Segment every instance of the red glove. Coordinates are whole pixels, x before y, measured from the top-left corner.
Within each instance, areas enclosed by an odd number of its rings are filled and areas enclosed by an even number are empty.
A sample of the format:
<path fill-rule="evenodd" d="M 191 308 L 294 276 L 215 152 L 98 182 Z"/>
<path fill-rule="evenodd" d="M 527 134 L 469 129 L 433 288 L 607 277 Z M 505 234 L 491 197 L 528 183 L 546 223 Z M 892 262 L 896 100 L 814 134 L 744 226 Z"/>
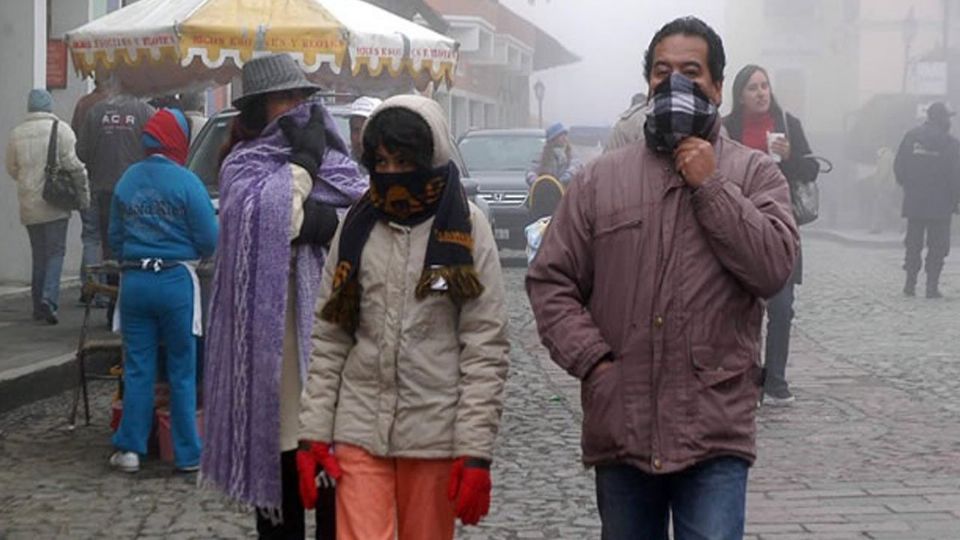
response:
<path fill-rule="evenodd" d="M 456 515 L 464 525 L 476 525 L 489 511 L 491 490 L 492 486 L 489 469 L 490 462 L 482 459 L 461 457 L 454 461 L 448 486 L 448 498 L 455 503 L 455 509 Z"/>
<path fill-rule="evenodd" d="M 299 481 L 301 500 L 305 509 L 313 509 L 316 505 L 318 489 L 317 485 L 318 465 L 320 465 L 320 471 L 324 472 L 334 480 L 340 479 L 342 471 L 335 457 L 330 452 L 330 444 L 313 441 L 301 441 L 300 448 L 297 452 L 296 459 Z"/>

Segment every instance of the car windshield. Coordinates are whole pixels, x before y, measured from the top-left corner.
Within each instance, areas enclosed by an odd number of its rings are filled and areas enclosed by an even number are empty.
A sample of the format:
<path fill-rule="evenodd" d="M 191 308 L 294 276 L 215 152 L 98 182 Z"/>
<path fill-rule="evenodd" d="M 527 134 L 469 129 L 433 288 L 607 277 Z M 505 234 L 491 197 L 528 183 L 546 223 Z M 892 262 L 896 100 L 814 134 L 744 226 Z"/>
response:
<path fill-rule="evenodd" d="M 227 114 L 214 117 L 208 124 L 201 133 L 191 151 L 188 167 L 202 180 L 212 198 L 218 197 L 218 177 L 220 152 L 229 139 L 231 121 L 237 116 L 233 114 Z M 334 114 L 337 129 L 349 149 L 350 143 L 348 117 L 344 115 Z"/>
<path fill-rule="evenodd" d="M 525 171 L 532 168 L 541 154 L 544 142 L 544 137 L 535 135 L 479 135 L 465 137 L 458 145 L 467 167 L 474 171 Z"/>

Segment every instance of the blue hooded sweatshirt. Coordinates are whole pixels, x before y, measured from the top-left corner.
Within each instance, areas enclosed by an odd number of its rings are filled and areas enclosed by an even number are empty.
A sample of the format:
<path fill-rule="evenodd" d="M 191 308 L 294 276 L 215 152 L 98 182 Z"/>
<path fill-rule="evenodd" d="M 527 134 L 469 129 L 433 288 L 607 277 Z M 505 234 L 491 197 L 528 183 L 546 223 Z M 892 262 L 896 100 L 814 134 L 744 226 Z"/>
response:
<path fill-rule="evenodd" d="M 156 113 L 144 127 L 143 141 L 148 157 L 128 168 L 115 187 L 110 212 L 109 241 L 111 249 L 119 261 L 135 261 L 146 258 L 159 258 L 170 262 L 201 259 L 212 256 L 216 248 L 218 233 L 218 222 L 208 193 L 198 177 L 169 156 L 176 158 L 186 155 L 185 146 L 189 140 L 189 125 L 181 111 L 165 109 Z"/>

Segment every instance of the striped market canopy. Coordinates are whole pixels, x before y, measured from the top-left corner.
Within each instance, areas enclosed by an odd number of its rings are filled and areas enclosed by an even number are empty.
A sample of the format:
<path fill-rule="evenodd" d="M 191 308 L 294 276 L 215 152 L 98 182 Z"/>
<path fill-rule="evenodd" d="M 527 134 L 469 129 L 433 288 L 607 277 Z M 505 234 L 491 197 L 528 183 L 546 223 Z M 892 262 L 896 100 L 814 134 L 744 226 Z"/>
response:
<path fill-rule="evenodd" d="M 95 71 L 113 74 L 125 90 L 137 94 L 155 94 L 228 82 L 239 73 L 244 63 L 257 56 L 281 52 L 291 54 L 313 80 L 322 84 L 348 80 L 376 83 L 379 79 L 398 79 L 406 77 L 421 85 L 430 81 L 452 85 L 458 57 L 458 44 L 453 39 L 361 0 L 141 0 L 66 33 L 75 68 L 84 77 L 92 76 Z"/>

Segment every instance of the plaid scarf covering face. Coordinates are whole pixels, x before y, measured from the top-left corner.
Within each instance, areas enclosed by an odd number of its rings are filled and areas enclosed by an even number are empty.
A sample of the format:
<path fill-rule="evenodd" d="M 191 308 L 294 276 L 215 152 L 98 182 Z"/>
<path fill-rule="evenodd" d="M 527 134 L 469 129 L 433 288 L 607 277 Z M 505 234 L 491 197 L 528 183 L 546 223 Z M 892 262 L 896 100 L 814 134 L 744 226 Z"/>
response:
<path fill-rule="evenodd" d="M 684 75 L 675 72 L 656 87 L 647 110 L 647 118 L 644 128 L 646 144 L 655 153 L 672 154 L 683 140 L 692 136 L 707 139 L 719 120 L 719 113 L 717 108 L 696 83 Z"/>
<path fill-rule="evenodd" d="M 339 242 L 339 259 L 334 273 L 331 296 L 320 312 L 324 320 L 340 325 L 349 334 L 354 334 L 359 324 L 361 289 L 359 278 L 360 263 L 364 245 L 377 222 L 382 220 L 413 227 L 435 216 L 424 259 L 424 269 L 416 288 L 416 297 L 421 300 L 429 294 L 447 294 L 457 306 L 481 295 L 484 289 L 474 268 L 472 225 L 467 198 L 461 184 L 458 168 L 452 163 L 436 169 L 394 174 L 371 173 L 371 185 L 364 197 L 352 208 L 345 219 Z"/>

